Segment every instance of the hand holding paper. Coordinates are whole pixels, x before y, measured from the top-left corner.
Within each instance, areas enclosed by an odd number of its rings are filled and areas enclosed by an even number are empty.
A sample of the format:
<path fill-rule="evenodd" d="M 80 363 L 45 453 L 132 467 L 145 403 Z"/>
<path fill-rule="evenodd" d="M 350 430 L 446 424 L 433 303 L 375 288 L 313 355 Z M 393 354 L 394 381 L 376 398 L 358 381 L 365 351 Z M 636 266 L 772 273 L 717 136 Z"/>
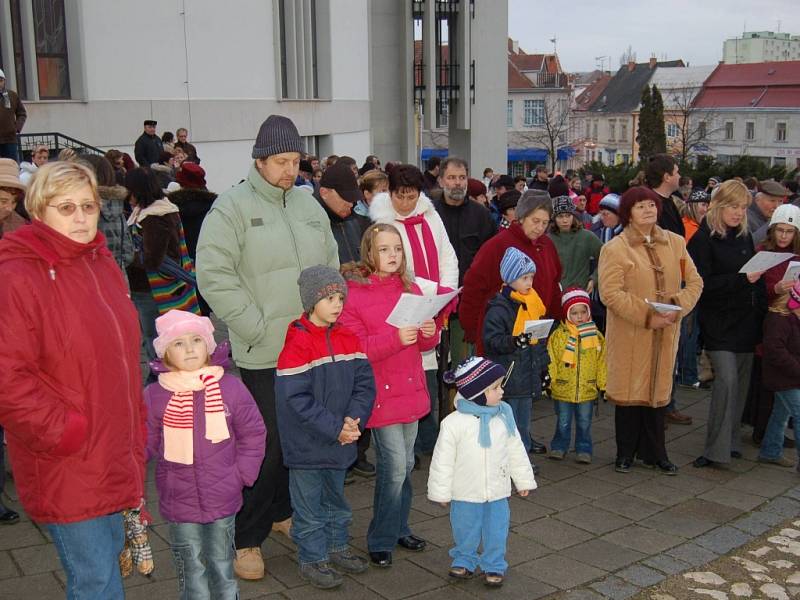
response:
<path fill-rule="evenodd" d="M 794 253 L 785 253 L 765 251 L 757 252 L 740 270 L 739 273 L 747 274 L 754 273 L 761 273 L 793 257 Z"/>
<path fill-rule="evenodd" d="M 433 319 L 460 291 L 460 289 L 448 293 L 431 296 L 424 296 L 407 293 L 403 293 L 398 302 L 386 320 L 387 323 L 399 328 L 410 327 L 420 328 L 425 321 Z"/>
<path fill-rule="evenodd" d="M 530 334 L 532 338 L 541 339 L 548 337 L 554 321 L 553 319 L 545 319 L 541 320 L 525 321 L 525 333 Z"/>

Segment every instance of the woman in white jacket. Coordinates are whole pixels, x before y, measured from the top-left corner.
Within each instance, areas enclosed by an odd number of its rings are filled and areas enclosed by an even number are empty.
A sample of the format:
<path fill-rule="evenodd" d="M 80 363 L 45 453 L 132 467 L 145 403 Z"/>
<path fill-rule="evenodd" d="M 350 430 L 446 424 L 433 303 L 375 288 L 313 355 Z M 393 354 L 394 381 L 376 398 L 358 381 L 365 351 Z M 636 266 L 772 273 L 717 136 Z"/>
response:
<path fill-rule="evenodd" d="M 502 401 L 505 370 L 498 364 L 480 357 L 469 357 L 453 371 L 445 373 L 445 381 L 457 386 L 456 410 L 445 418 L 435 447 L 428 480 L 428 498 L 445 506 L 450 502 L 450 516 L 455 546 L 449 553 L 453 561 L 448 575 L 458 579 L 469 579 L 479 565 L 483 573 L 486 585 L 496 587 L 502 585 L 507 565 L 505 554 L 510 518 L 509 500 L 512 479 L 522 498 L 537 487 L 530 461 L 516 427 L 511 407 Z M 483 552 L 479 557 L 477 550 L 482 540 Z"/>
<path fill-rule="evenodd" d="M 424 179 L 418 168 L 412 165 L 403 164 L 394 166 L 389 172 L 389 193 L 379 193 L 374 196 L 369 207 L 369 216 L 373 222 L 394 225 L 401 234 L 408 271 L 414 278 L 425 295 L 457 289 L 459 275 L 458 260 L 441 218 L 429 198 L 423 193 Z M 423 353 L 423 367 L 426 373 L 427 386 L 431 400 L 431 412 L 419 422 L 418 437 L 415 446 L 416 453 L 430 453 L 436 443 L 438 418 L 437 385 L 437 362 L 435 349 Z M 426 280 L 436 285 L 426 284 L 419 279 Z"/>

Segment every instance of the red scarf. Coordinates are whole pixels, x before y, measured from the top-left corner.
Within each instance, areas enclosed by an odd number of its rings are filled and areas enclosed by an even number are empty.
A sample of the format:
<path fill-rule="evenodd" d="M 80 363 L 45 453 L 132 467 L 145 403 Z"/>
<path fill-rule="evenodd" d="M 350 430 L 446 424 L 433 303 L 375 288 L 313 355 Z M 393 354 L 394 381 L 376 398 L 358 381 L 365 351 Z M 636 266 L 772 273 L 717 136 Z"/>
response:
<path fill-rule="evenodd" d="M 405 219 L 401 221 L 405 228 L 411 248 L 414 268 L 414 275 L 440 284 L 440 278 L 438 260 L 438 251 L 429 225 L 423 215 L 419 214 Z M 425 248 L 424 253 L 416 229 L 417 223 L 421 225 L 422 238 Z"/>

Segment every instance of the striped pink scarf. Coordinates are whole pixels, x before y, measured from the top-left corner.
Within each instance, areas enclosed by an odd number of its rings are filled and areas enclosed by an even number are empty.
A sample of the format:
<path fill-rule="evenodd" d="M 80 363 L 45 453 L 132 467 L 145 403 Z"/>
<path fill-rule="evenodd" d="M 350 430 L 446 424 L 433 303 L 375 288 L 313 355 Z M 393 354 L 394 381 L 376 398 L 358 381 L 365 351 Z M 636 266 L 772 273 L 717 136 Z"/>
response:
<path fill-rule="evenodd" d="M 163 417 L 164 443 L 164 458 L 169 461 L 189 465 L 193 464 L 194 391 L 204 390 L 205 438 L 215 444 L 230 438 L 225 416 L 224 407 L 219 382 L 224 374 L 224 368 L 217 366 L 210 366 L 192 372 L 174 371 L 159 374 L 159 385 L 173 393 L 165 409 Z"/>

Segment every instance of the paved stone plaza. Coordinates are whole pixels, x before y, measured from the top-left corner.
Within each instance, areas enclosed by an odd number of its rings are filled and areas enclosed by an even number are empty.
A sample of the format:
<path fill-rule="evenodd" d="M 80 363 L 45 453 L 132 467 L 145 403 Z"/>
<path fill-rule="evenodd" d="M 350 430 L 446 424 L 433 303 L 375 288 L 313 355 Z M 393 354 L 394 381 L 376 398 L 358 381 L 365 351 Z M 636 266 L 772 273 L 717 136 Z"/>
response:
<path fill-rule="evenodd" d="M 242 599 L 321 598 L 373 599 L 428 598 L 432 599 L 505 598 L 524 599 L 547 598 L 589 599 L 630 597 L 676 573 L 696 570 L 800 514 L 800 476 L 794 470 L 756 463 L 757 450 L 749 441 L 750 428 L 745 428 L 744 459 L 735 461 L 729 469 L 694 469 L 690 463 L 702 451 L 708 392 L 679 391 L 680 410 L 695 417 L 693 426 L 670 426 L 667 432 L 669 456 L 681 469 L 677 477 L 666 477 L 639 466 L 626 475 L 613 472 L 615 452 L 612 405 L 602 405 L 593 425 L 595 448 L 593 465 L 574 464 L 571 454 L 561 463 L 540 458 L 539 488 L 526 499 L 512 497 L 512 531 L 509 537 L 507 558 L 511 566 L 503 589 L 489 591 L 478 580 L 452 584 L 447 577 L 451 537 L 447 510 L 426 500 L 426 467 L 413 474 L 415 495 L 411 517 L 413 532 L 429 541 L 427 550 L 417 554 L 397 549 L 391 570 L 370 569 L 365 575 L 350 578 L 335 592 L 321 592 L 303 584 L 297 573 L 293 544 L 281 535 L 272 536 L 263 546 L 268 575 L 262 582 L 241 584 Z M 0 599 L 42 600 L 63 598 L 63 577 L 54 548 L 41 529 L 24 517 L 22 523 L 0 529 Z M 150 579 L 135 575 L 125 581 L 130 600 L 157 600 L 177 597 L 177 587 L 167 542 L 167 528 L 158 515 L 153 481 L 148 484 L 149 501 L 157 523 L 151 535 L 157 569 Z M 365 534 L 371 514 L 373 481 L 358 478 L 346 491 L 354 512 L 353 546 L 365 552 Z M 549 442 L 553 425 L 552 410 L 547 402 L 535 405 L 534 431 L 537 439 Z M 12 481 L 7 487 L 7 504 L 19 510 Z"/>

